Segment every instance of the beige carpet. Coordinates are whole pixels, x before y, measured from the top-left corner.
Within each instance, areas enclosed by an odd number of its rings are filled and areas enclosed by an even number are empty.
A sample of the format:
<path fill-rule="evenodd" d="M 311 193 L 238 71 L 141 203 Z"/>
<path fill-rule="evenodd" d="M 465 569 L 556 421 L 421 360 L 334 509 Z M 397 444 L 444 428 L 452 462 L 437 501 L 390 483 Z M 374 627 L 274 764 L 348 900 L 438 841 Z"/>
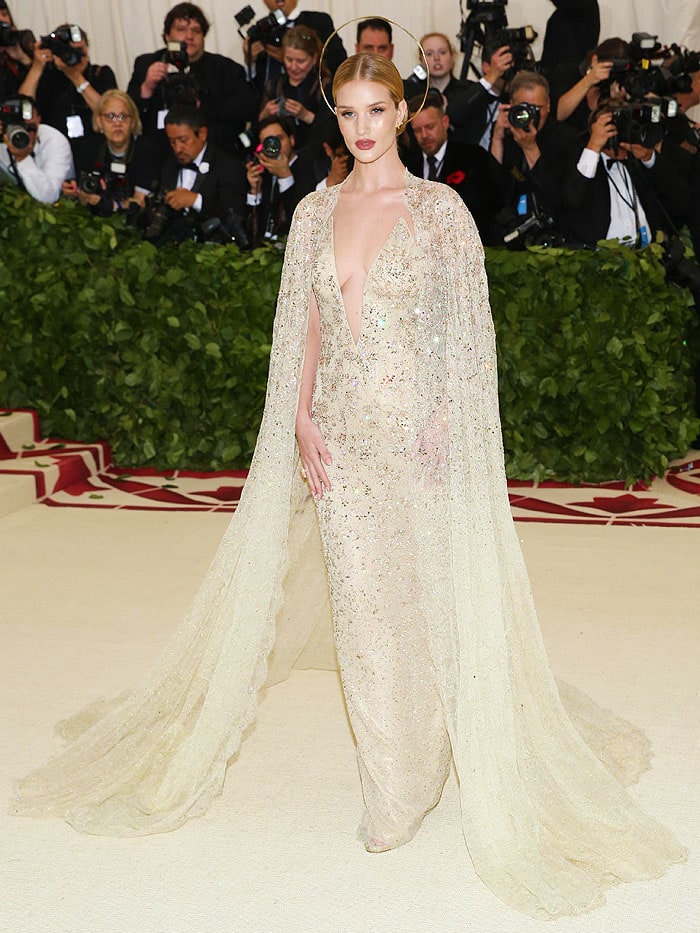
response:
<path fill-rule="evenodd" d="M 473 874 L 460 833 L 456 789 L 451 778 L 442 801 L 410 845 L 382 855 L 367 855 L 354 837 L 360 810 L 360 791 L 352 743 L 335 674 L 302 672 L 266 693 L 256 729 L 229 770 L 224 793 L 208 814 L 171 834 L 127 841 L 83 836 L 63 824 L 1 815 L 0 933 L 287 933 L 410 933 L 414 931 L 520 933 L 545 929 L 575 933 L 692 933 L 700 932 L 700 704 L 699 699 L 700 531 L 683 529 L 521 524 L 519 528 L 555 672 L 646 729 L 655 749 L 654 766 L 634 791 L 648 808 L 674 828 L 691 849 L 691 860 L 656 883 L 620 886 L 609 895 L 607 907 L 589 915 L 546 925 L 520 916 L 499 903 Z M 7 797 L 11 776 L 24 773 L 56 747 L 52 723 L 98 696 L 117 693 L 151 662 L 196 587 L 228 519 L 226 515 L 143 512 L 105 512 L 32 506 L 0 520 L 0 699 L 2 703 L 0 792 Z"/>

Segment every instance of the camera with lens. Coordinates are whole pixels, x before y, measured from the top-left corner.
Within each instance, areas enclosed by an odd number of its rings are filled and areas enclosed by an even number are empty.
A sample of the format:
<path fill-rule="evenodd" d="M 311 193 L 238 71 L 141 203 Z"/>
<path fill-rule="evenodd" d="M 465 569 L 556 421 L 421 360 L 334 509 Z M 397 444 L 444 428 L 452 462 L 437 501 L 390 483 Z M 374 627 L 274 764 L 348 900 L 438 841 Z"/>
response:
<path fill-rule="evenodd" d="M 21 39 L 21 33 L 8 23 L 4 22 L 0 22 L 0 48 L 9 48 L 18 44 Z"/>
<path fill-rule="evenodd" d="M 70 25 L 58 29 L 46 36 L 41 36 L 40 40 L 42 47 L 50 51 L 64 62 L 66 66 L 72 67 L 80 63 L 83 57 L 83 49 L 75 49 L 71 43 L 78 43 L 82 41 L 82 31 L 78 25 Z"/>
<path fill-rule="evenodd" d="M 686 258 L 684 242 L 678 237 L 674 236 L 664 240 L 662 261 L 665 271 L 667 280 L 690 290 L 697 295 L 700 295 L 700 265 Z"/>
<path fill-rule="evenodd" d="M 271 12 L 266 16 L 254 23 L 248 30 L 246 34 L 251 43 L 259 41 L 266 45 L 280 47 L 286 32 L 287 17 L 282 10 L 277 9 Z M 240 29 L 248 24 L 254 18 L 255 14 L 251 6 L 246 6 L 234 17 Z"/>
<path fill-rule="evenodd" d="M 280 158 L 282 147 L 281 139 L 275 135 L 267 135 L 264 139 L 256 148 L 255 152 L 257 153 L 262 152 L 268 159 L 276 160 Z"/>
<path fill-rule="evenodd" d="M 518 129 L 529 131 L 531 126 L 537 131 L 540 124 L 540 106 L 527 102 L 523 102 L 518 104 L 512 105 L 508 111 L 508 120 L 511 126 Z"/>
<path fill-rule="evenodd" d="M 192 223 L 178 216 L 181 212 L 174 212 L 167 204 L 165 198 L 166 192 L 161 190 L 157 183 L 152 192 L 146 197 L 144 205 L 141 209 L 134 207 L 127 216 L 127 223 L 139 229 L 143 239 L 157 246 L 162 245 L 167 242 L 179 242 L 194 238 Z"/>
<path fill-rule="evenodd" d="M 199 242 L 208 243 L 228 244 L 234 243 L 242 250 L 250 249 L 252 244 L 242 218 L 235 212 L 233 208 L 229 208 L 223 216 L 211 218 L 201 224 L 197 238 Z"/>
<path fill-rule="evenodd" d="M 611 148 L 615 148 L 621 142 L 640 145 L 650 149 L 657 145 L 666 135 L 666 120 L 661 102 L 648 100 L 627 103 L 616 108 L 612 113 L 612 122 L 616 129 L 616 135 L 610 142 Z"/>
<path fill-rule="evenodd" d="M 30 131 L 36 129 L 36 125 L 32 123 L 33 111 L 32 105 L 29 101 L 14 99 L 6 101 L 0 105 L 0 122 L 4 127 L 4 132 L 9 142 L 15 149 L 22 150 L 27 148 L 31 143 Z"/>
<path fill-rule="evenodd" d="M 522 27 L 510 28 L 501 28 L 494 35 L 494 44 L 499 47 L 506 46 L 510 49 L 513 63 L 511 67 L 504 77 L 506 81 L 510 81 L 516 72 L 526 69 L 535 69 L 535 60 L 532 45 L 538 35 L 530 24 Z"/>
<path fill-rule="evenodd" d="M 502 230 L 502 243 L 512 249 L 522 249 L 526 246 L 532 245 L 549 246 L 561 246 L 565 245 L 563 236 L 557 232 L 553 218 L 538 202 L 536 195 L 531 195 L 531 209 L 523 215 L 518 214 L 513 208 L 509 207 L 504 208 L 495 216 L 496 226 Z"/>
<path fill-rule="evenodd" d="M 82 171 L 79 176 L 78 183 L 79 190 L 87 194 L 98 194 L 112 200 L 126 200 L 132 197 L 134 189 L 127 173 L 127 166 L 116 162 L 113 169 L 103 170 Z"/>
<path fill-rule="evenodd" d="M 166 75 L 161 84 L 166 110 L 178 103 L 197 103 L 199 99 L 199 87 L 194 76 L 188 73 L 190 63 L 188 54 L 186 50 L 186 41 L 168 41 L 162 61 L 177 69 Z"/>

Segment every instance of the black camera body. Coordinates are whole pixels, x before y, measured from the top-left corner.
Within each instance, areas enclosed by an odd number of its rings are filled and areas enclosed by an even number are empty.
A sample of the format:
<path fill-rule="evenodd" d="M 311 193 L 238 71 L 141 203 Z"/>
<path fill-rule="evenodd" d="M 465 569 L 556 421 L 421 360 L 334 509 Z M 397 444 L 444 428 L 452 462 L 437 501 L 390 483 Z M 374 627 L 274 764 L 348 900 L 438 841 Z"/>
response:
<path fill-rule="evenodd" d="M 617 131 L 614 139 L 610 144 L 614 147 L 621 142 L 640 145 L 650 149 L 656 145 L 665 137 L 666 129 L 666 120 L 661 102 L 657 101 L 633 101 L 617 108 L 612 114 L 612 121 Z"/>
<path fill-rule="evenodd" d="M 8 23 L 4 22 L 0 22 L 0 48 L 8 48 L 17 45 L 21 39 L 21 33 L 14 27 Z"/>
<path fill-rule="evenodd" d="M 46 36 L 40 36 L 41 46 L 60 58 L 69 68 L 79 64 L 83 57 L 83 50 L 74 48 L 70 43 L 77 43 L 82 41 L 82 31 L 78 25 L 70 25 L 58 29 Z"/>
<path fill-rule="evenodd" d="M 27 148 L 31 144 L 30 130 L 34 128 L 31 123 L 33 115 L 33 109 L 30 101 L 12 99 L 0 104 L 0 121 L 4 127 L 4 132 L 10 143 L 15 149 L 22 150 Z"/>
<path fill-rule="evenodd" d="M 190 64 L 185 42 L 174 42 L 168 42 L 163 58 L 164 62 L 178 69 L 168 74 L 161 83 L 166 108 L 169 109 L 177 103 L 191 103 L 195 104 L 199 101 L 200 89 L 195 77 L 188 72 Z"/>
<path fill-rule="evenodd" d="M 511 126 L 518 129 L 529 131 L 531 125 L 537 132 L 540 124 L 540 106 L 527 102 L 523 102 L 511 106 L 508 112 L 508 120 Z"/>
<path fill-rule="evenodd" d="M 97 194 L 115 200 L 127 200 L 133 196 L 134 189 L 126 170 L 126 165 L 119 165 L 120 171 L 115 171 L 111 169 L 97 169 L 90 171 L 82 171 L 79 176 L 78 183 L 79 190 L 87 194 Z"/>
<path fill-rule="evenodd" d="M 498 30 L 494 35 L 494 41 L 498 47 L 508 46 L 514 63 L 504 77 L 506 81 L 511 80 L 515 73 L 528 68 L 533 70 L 535 66 L 534 54 L 532 50 L 532 44 L 539 35 L 531 25 L 513 28 L 505 27 Z"/>
<path fill-rule="evenodd" d="M 259 41 L 266 45 L 280 47 L 286 32 L 287 17 L 282 10 L 277 9 L 271 12 L 266 16 L 254 23 L 247 31 L 247 38 L 252 42 Z M 247 5 L 235 18 L 240 27 L 246 25 L 255 15 L 251 7 Z"/>

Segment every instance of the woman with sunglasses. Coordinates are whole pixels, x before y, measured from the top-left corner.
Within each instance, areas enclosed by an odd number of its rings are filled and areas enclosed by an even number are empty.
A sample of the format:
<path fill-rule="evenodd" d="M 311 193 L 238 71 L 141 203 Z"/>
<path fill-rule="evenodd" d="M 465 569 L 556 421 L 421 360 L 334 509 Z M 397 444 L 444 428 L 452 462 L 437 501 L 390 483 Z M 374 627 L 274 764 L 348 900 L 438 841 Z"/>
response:
<path fill-rule="evenodd" d="M 62 194 L 76 199 L 100 216 L 108 216 L 117 211 L 125 210 L 134 201 L 142 207 L 145 199 L 160 178 L 162 157 L 158 145 L 152 138 L 141 135 L 142 126 L 136 105 L 124 91 L 113 89 L 102 94 L 93 117 L 93 125 L 96 135 L 82 139 L 76 153 L 76 178 L 64 184 Z"/>

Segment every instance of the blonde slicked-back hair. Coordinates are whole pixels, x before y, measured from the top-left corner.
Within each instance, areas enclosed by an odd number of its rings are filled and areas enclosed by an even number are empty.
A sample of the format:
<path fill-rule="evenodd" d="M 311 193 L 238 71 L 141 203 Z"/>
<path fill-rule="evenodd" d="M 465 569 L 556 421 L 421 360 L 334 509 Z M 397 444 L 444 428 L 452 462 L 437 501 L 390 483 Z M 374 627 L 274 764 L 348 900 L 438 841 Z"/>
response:
<path fill-rule="evenodd" d="M 387 89 L 393 102 L 397 107 L 404 98 L 403 80 L 395 65 L 388 59 L 373 53 L 363 52 L 351 56 L 342 62 L 335 74 L 332 87 L 333 99 L 337 100 L 338 93 L 343 86 L 350 81 L 359 80 L 370 81 L 381 85 Z M 408 121 L 408 110 L 404 119 L 397 129 L 397 135 L 403 132 Z"/>
<path fill-rule="evenodd" d="M 119 101 L 132 118 L 131 129 L 133 137 L 141 135 L 143 131 L 141 119 L 137 108 L 133 100 L 127 93 L 116 88 L 104 92 L 98 102 L 96 110 L 93 114 L 92 119 L 93 130 L 99 132 L 99 125 L 97 121 L 98 116 L 101 117 L 105 111 L 105 107 L 107 100 L 113 98 Z"/>

